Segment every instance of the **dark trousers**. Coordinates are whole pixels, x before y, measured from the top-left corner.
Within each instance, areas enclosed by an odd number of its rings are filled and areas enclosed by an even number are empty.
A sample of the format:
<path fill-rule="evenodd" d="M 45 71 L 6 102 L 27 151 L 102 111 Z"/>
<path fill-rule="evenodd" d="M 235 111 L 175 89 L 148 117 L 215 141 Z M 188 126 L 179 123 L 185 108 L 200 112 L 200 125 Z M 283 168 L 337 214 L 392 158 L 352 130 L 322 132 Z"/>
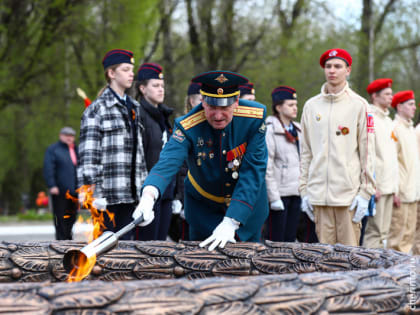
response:
<path fill-rule="evenodd" d="M 115 224 L 111 221 L 107 213 L 104 211 L 104 223 L 106 227 L 106 231 L 116 232 L 128 224 L 133 221 L 132 215 L 134 211 L 135 207 L 134 202 L 129 204 L 125 204 L 107 205 L 107 209 L 109 212 L 114 214 L 114 218 Z M 134 231 L 132 230 L 119 238 L 122 240 L 132 240 L 134 235 Z"/>
<path fill-rule="evenodd" d="M 315 223 L 311 221 L 307 214 L 303 212 L 301 212 L 301 213 L 297 234 L 297 239 L 299 242 L 310 243 L 317 243 L 319 242 L 318 238 L 316 234 Z"/>
<path fill-rule="evenodd" d="M 143 227 L 136 227 L 136 240 L 146 241 L 153 240 L 166 240 L 168 235 L 169 226 L 171 221 L 172 213 L 172 200 L 164 199 L 166 200 L 158 200 L 155 204 L 154 209 L 155 217 L 151 224 Z"/>
<path fill-rule="evenodd" d="M 62 195 L 52 195 L 52 207 L 53 209 L 56 240 L 72 240 L 72 228 L 75 222 L 76 218 L 77 207 L 77 203 L 75 203 L 71 200 Z"/>
<path fill-rule="evenodd" d="M 266 221 L 266 239 L 273 241 L 282 242 L 294 242 L 296 239 L 297 230 L 301 211 L 301 198 L 298 196 L 289 196 L 281 198 L 283 202 L 285 209 L 280 211 L 270 209 L 268 217 Z"/>

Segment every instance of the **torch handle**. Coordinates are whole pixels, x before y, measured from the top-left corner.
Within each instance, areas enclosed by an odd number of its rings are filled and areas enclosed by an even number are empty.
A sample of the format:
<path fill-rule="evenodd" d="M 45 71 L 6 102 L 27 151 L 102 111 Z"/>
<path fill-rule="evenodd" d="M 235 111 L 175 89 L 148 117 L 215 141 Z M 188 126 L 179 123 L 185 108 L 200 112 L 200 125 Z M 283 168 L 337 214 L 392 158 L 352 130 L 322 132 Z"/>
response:
<path fill-rule="evenodd" d="M 115 232 L 115 235 L 118 240 L 122 235 L 123 235 L 130 231 L 131 230 L 136 226 L 143 221 L 143 215 L 140 215 L 139 217 L 130 223 L 119 230 L 120 231 Z"/>

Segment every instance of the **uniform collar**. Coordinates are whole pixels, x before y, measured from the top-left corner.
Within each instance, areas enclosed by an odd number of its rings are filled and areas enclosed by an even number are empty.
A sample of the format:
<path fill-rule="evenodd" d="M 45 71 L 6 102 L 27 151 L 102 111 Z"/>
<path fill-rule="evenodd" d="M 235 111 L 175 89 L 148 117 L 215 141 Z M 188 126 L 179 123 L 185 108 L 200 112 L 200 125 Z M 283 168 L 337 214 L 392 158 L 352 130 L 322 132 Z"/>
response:
<path fill-rule="evenodd" d="M 115 106 L 124 106 L 120 101 L 116 95 L 116 92 L 112 92 L 114 91 L 108 86 L 107 87 L 101 96 L 103 97 L 105 104 L 105 106 L 110 107 L 117 105 Z M 132 101 L 134 100 L 129 96 L 125 94 L 125 97 L 124 101 L 127 101 L 128 98 L 130 101 L 134 106 L 134 107 L 138 107 L 139 105 L 136 101 Z"/>
<path fill-rule="evenodd" d="M 341 91 L 335 94 L 329 93 L 326 92 L 327 83 L 324 83 L 321 88 L 321 95 L 329 100 L 338 101 L 342 98 L 343 98 L 349 88 L 348 82 L 346 80 L 345 85 Z"/>
<path fill-rule="evenodd" d="M 383 118 L 388 117 L 390 113 L 388 109 L 383 110 L 382 108 L 373 104 L 371 104 L 372 109 L 374 112 L 374 113 Z"/>
<path fill-rule="evenodd" d="M 395 115 L 395 119 L 397 122 L 401 122 L 404 126 L 408 128 L 413 127 L 413 120 L 409 119 L 410 120 L 407 120 L 403 118 L 397 114 Z"/>

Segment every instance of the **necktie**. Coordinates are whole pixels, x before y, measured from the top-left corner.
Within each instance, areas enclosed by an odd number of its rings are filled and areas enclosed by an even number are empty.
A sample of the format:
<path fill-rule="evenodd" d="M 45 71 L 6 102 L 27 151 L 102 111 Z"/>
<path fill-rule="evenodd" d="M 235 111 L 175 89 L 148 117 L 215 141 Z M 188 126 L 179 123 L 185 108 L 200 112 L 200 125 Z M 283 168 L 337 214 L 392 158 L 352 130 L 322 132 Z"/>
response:
<path fill-rule="evenodd" d="M 70 144 L 68 145 L 69 147 L 69 151 L 72 162 L 75 165 L 77 165 L 77 158 L 74 148 L 74 144 Z"/>

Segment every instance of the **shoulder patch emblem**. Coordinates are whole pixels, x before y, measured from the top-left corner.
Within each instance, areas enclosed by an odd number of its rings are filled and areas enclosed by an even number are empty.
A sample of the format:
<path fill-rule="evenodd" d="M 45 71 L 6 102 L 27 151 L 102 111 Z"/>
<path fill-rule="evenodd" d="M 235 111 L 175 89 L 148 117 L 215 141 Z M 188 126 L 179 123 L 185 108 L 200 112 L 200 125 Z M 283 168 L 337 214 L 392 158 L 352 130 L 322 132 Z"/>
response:
<path fill-rule="evenodd" d="M 178 142 L 182 143 L 185 139 L 185 135 L 184 134 L 180 129 L 177 129 L 173 132 L 172 137 L 173 138 Z"/>
<path fill-rule="evenodd" d="M 264 109 L 262 108 L 251 107 L 245 106 L 238 106 L 234 111 L 234 116 L 242 117 L 246 117 L 253 118 L 262 119 L 264 114 Z"/>
<path fill-rule="evenodd" d="M 200 111 L 180 121 L 181 126 L 186 130 L 187 130 L 199 124 L 204 121 L 206 121 L 206 116 L 205 118 L 204 110 L 200 110 Z"/>
<path fill-rule="evenodd" d="M 369 133 L 373 133 L 375 132 L 374 123 L 374 119 L 372 114 L 371 113 L 367 113 L 367 132 Z"/>

